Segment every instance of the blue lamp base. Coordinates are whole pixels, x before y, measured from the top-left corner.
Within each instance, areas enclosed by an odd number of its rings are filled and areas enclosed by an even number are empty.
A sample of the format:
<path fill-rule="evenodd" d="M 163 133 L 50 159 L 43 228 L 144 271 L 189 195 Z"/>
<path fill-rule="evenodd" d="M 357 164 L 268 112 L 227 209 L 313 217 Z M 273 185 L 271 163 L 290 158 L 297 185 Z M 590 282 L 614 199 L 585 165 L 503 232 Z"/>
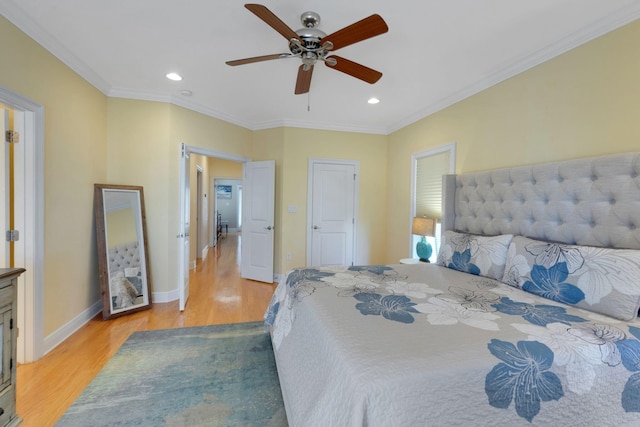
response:
<path fill-rule="evenodd" d="M 430 244 L 426 242 L 426 240 L 424 236 L 423 236 L 416 246 L 416 252 L 418 256 L 422 262 L 429 262 L 429 258 L 431 257 L 432 253 L 432 248 Z"/>

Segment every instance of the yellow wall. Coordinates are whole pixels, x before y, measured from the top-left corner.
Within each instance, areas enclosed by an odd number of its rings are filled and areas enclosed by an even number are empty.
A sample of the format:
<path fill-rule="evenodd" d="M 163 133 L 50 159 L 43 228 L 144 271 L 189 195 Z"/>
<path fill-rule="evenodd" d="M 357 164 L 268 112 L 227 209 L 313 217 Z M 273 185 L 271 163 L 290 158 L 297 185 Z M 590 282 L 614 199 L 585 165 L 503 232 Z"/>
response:
<path fill-rule="evenodd" d="M 636 150 L 640 149 L 640 21 L 630 24 L 512 78 L 398 131 L 390 135 L 388 148 L 389 182 L 387 237 L 389 244 L 387 259 L 391 261 L 408 256 L 409 238 L 407 231 L 410 218 L 410 158 L 412 153 L 451 142 L 457 141 L 457 160 L 456 168 L 458 173 L 518 165 Z"/>
<path fill-rule="evenodd" d="M 242 179 L 242 163 L 218 158 L 208 158 L 208 162 L 210 171 L 210 177 L 213 178 L 240 179 Z"/>
<path fill-rule="evenodd" d="M 180 107 L 164 103 L 111 98 L 109 102 L 109 148 L 108 167 L 110 183 L 140 185 L 144 187 L 146 213 L 153 292 L 176 292 L 178 280 L 178 250 L 176 237 L 179 231 L 179 157 L 180 143 L 241 156 L 250 156 L 251 131 Z M 195 172 L 193 172 L 191 188 L 195 190 Z M 195 204 L 191 210 L 195 214 Z M 200 161 L 205 167 L 207 162 Z M 195 261 L 195 252 L 191 252 Z"/>
<path fill-rule="evenodd" d="M 93 208 L 93 184 L 106 180 L 107 129 L 107 98 L 48 52 L 0 16 L 0 49 L 11 58 L 0 62 L 0 85 L 44 106 L 45 121 L 44 188 L 44 264 L 45 336 L 59 328 L 100 299 Z"/>
<path fill-rule="evenodd" d="M 171 153 L 177 158 L 179 150 L 177 144 L 171 150 L 170 143 L 170 105 L 162 103 L 110 98 L 108 102 L 108 154 L 107 159 L 109 184 L 137 185 L 143 187 L 151 282 L 153 292 L 164 291 L 168 289 L 169 261 L 167 246 L 176 239 L 177 230 L 171 235 L 168 231 L 167 225 L 170 215 L 167 197 L 168 188 L 177 177 L 177 172 L 172 176 L 165 171 L 169 170 Z"/>
<path fill-rule="evenodd" d="M 384 229 L 386 221 L 386 161 L 387 137 L 379 135 L 294 128 L 278 128 L 254 132 L 253 160 L 275 160 L 276 165 L 275 260 L 275 273 L 284 273 L 292 268 L 306 265 L 306 239 L 308 158 L 318 158 L 360 161 L 360 203 L 358 209 L 358 218 L 356 262 L 361 264 L 380 263 L 384 261 L 386 243 Z M 297 213 L 288 213 L 287 206 L 297 206 Z M 291 253 L 291 260 L 286 259 L 286 253 Z"/>
<path fill-rule="evenodd" d="M 318 158 L 348 160 L 360 160 L 360 181 L 357 226 L 357 242 L 355 263 L 360 264 L 379 263 L 384 262 L 386 239 L 383 231 L 386 223 L 386 200 L 387 140 L 386 136 L 357 133 L 314 130 L 295 128 L 285 128 L 283 134 L 282 166 L 276 192 L 280 191 L 279 208 L 276 212 L 280 220 L 276 225 L 280 231 L 279 254 L 276 272 L 284 272 L 293 267 L 305 266 L 306 262 L 306 242 L 308 158 Z M 279 155 L 278 144 L 272 144 L 273 150 L 269 154 Z M 297 213 L 289 213 L 286 208 L 291 205 L 297 207 Z M 291 261 L 286 259 L 287 252 L 292 255 Z"/>

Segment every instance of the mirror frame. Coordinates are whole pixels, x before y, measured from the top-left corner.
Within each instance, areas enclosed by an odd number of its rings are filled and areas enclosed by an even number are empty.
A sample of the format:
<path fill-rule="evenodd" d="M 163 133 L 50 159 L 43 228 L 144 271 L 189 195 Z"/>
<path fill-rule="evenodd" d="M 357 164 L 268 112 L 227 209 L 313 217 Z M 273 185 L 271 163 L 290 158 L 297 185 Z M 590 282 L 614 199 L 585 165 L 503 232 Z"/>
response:
<path fill-rule="evenodd" d="M 98 261 L 98 271 L 103 307 L 103 320 L 114 318 L 140 311 L 150 309 L 152 305 L 151 298 L 151 279 L 146 228 L 146 219 L 143 190 L 142 186 L 99 184 L 94 184 L 94 205 Z M 132 306 L 118 309 L 114 309 L 110 286 L 109 251 L 107 237 L 106 216 L 104 194 L 105 190 L 127 191 L 137 195 L 139 204 L 139 212 L 134 212 L 137 222 L 136 226 L 140 261 L 140 275 L 142 288 L 143 302 Z"/>

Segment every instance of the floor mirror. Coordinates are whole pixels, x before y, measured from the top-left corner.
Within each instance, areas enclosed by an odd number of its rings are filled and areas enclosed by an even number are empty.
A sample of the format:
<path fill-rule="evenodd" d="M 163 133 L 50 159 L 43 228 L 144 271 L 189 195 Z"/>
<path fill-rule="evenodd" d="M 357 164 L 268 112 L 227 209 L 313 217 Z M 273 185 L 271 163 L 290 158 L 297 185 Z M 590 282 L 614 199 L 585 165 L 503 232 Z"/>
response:
<path fill-rule="evenodd" d="M 103 319 L 108 319 L 151 308 L 151 279 L 149 271 L 148 252 L 143 189 L 139 186 L 94 184 L 94 206 L 95 214 L 99 277 L 103 306 Z"/>

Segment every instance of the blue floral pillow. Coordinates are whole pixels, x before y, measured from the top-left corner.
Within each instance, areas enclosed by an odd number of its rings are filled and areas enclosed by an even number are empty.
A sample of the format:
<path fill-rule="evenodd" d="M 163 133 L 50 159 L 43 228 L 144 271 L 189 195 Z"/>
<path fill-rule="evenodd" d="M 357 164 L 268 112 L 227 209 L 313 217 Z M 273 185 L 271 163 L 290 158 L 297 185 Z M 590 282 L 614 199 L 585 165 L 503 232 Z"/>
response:
<path fill-rule="evenodd" d="M 438 255 L 437 264 L 453 269 L 498 280 L 502 279 L 505 267 L 507 250 L 512 239 L 513 235 L 482 236 L 451 231 L 445 231 L 442 236 L 442 243 Z"/>
<path fill-rule="evenodd" d="M 525 237 L 515 236 L 509 246 L 503 282 L 553 300 L 624 320 L 631 320 L 637 316 L 640 305 L 640 251 L 627 249 L 614 249 L 560 244 L 534 240 Z"/>

